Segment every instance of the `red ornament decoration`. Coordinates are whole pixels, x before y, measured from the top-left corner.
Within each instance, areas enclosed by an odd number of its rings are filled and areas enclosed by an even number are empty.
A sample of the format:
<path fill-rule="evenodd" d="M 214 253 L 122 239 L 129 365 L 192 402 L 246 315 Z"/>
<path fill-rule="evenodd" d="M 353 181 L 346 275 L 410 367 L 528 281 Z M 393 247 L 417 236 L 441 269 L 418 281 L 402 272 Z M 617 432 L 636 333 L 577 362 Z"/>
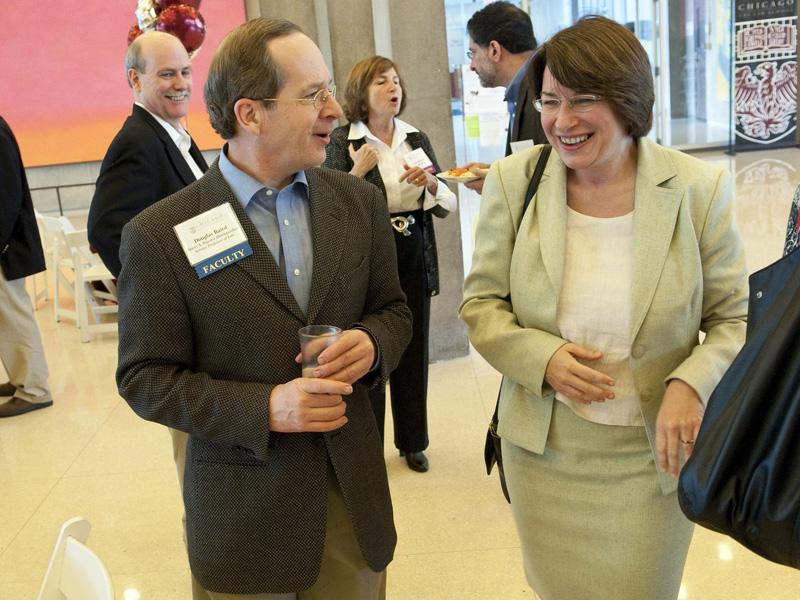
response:
<path fill-rule="evenodd" d="M 138 24 L 134 24 L 129 30 L 127 37 L 127 44 L 130 45 L 138 36 L 142 35 L 143 31 L 139 28 Z"/>
<path fill-rule="evenodd" d="M 169 6 L 160 12 L 155 26 L 156 30 L 163 31 L 174 35 L 180 39 L 186 49 L 190 54 L 200 48 L 206 35 L 206 28 L 204 20 L 196 8 L 185 3 Z"/>
<path fill-rule="evenodd" d="M 162 11 L 169 7 L 174 5 L 183 4 L 198 9 L 201 3 L 201 0 L 154 0 L 156 11 L 160 13 Z"/>

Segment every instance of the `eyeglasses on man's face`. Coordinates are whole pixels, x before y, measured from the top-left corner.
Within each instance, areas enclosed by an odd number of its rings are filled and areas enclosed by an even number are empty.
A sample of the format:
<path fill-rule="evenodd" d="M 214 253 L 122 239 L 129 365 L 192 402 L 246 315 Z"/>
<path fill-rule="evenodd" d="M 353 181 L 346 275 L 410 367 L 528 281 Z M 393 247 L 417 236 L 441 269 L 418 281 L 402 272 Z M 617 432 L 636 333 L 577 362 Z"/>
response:
<path fill-rule="evenodd" d="M 533 103 L 536 109 L 543 114 L 552 114 L 557 113 L 560 109 L 562 102 L 566 102 L 571 110 L 578 113 L 591 111 L 601 100 L 600 96 L 592 94 L 579 94 L 566 99 L 553 98 L 549 97 L 536 99 Z"/>
<path fill-rule="evenodd" d="M 487 46 L 482 46 L 474 42 L 471 42 L 472 48 L 469 48 L 466 52 L 466 56 L 471 62 L 476 55 L 480 49 L 486 50 Z"/>
<path fill-rule="evenodd" d="M 261 98 L 260 101 L 268 102 L 293 101 L 313 106 L 317 110 L 321 110 L 331 98 L 335 98 L 336 90 L 336 86 L 334 85 L 329 88 L 323 88 L 314 93 L 302 98 Z"/>

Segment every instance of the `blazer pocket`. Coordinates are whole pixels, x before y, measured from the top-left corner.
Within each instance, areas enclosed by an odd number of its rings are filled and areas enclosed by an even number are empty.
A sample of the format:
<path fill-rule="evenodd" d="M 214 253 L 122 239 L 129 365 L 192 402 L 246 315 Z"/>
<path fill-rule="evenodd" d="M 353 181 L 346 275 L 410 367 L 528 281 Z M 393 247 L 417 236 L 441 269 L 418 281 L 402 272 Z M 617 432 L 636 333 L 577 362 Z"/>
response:
<path fill-rule="evenodd" d="M 192 455 L 192 462 L 205 465 L 222 465 L 248 467 L 267 467 L 268 463 L 256 459 L 250 450 L 241 446 L 228 446 L 220 444 L 214 444 L 207 442 L 202 446 L 196 447 Z"/>
<path fill-rule="evenodd" d="M 359 263 L 355 267 L 351 267 L 347 265 L 344 266 L 344 270 L 340 271 L 336 278 L 338 280 L 342 280 L 346 281 L 351 279 L 363 270 L 367 268 L 368 264 L 367 257 L 362 255 Z"/>

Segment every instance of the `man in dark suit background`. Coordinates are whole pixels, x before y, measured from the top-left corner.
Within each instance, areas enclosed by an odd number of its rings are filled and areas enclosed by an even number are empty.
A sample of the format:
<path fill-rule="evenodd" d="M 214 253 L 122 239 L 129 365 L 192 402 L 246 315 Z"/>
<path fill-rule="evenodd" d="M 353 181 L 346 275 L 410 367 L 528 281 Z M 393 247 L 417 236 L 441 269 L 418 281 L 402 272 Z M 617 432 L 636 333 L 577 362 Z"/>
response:
<path fill-rule="evenodd" d="M 38 326 L 33 314 L 33 308 L 25 288 L 25 277 L 45 270 L 45 261 L 26 176 L 17 142 L 7 122 L 0 116 L 0 360 L 10 380 L 0 386 L 0 398 L 6 401 L 0 404 L 0 417 L 15 416 L 52 405 L 52 398 L 48 383 L 48 371 Z"/>
<path fill-rule="evenodd" d="M 477 73 L 482 87 L 506 86 L 505 100 L 508 104 L 509 120 L 505 156 L 510 155 L 514 150 L 537 144 L 546 143 L 546 138 L 542 129 L 540 116 L 533 106 L 533 89 L 527 74 L 528 63 L 537 45 L 529 15 L 509 2 L 497 1 L 489 4 L 472 15 L 468 22 L 470 69 Z M 466 166 L 478 174 L 486 175 L 489 165 L 485 163 L 471 163 Z M 484 178 L 465 184 L 471 189 L 482 192 Z"/>
<path fill-rule="evenodd" d="M 189 56 L 178 38 L 167 33 L 152 31 L 140 36 L 129 46 L 125 57 L 126 75 L 135 100 L 133 110 L 112 142 L 103 161 L 91 204 L 88 221 L 88 239 L 115 277 L 120 271 L 119 248 L 122 227 L 134 216 L 146 207 L 194 182 L 208 167 L 197 146 L 183 127 L 182 122 L 188 111 L 192 87 L 192 69 Z"/>
<path fill-rule="evenodd" d="M 366 388 L 384 384 L 411 336 L 410 316 L 398 279 L 394 245 L 385 201 L 377 187 L 342 172 L 318 168 L 341 110 L 333 95 L 331 77 L 318 47 L 291 22 L 258 18 L 241 25 L 224 39 L 213 58 L 204 93 L 213 127 L 227 142 L 219 159 L 201 180 L 140 213 L 123 228 L 119 285 L 120 352 L 117 379 L 120 393 L 140 416 L 189 433 L 183 492 L 191 569 L 195 578 L 213 600 L 238 598 L 371 599 L 385 598 L 385 568 L 392 559 L 396 538 L 382 447 Z M 345 331 L 321 354 L 312 378 L 300 376 L 298 331 L 305 324 L 337 325 Z"/>
<path fill-rule="evenodd" d="M 112 142 L 102 163 L 88 217 L 88 239 L 112 273 L 117 277 L 121 267 L 119 256 L 121 233 L 125 224 L 138 213 L 158 201 L 180 190 L 201 177 L 208 167 L 202 154 L 181 123 L 188 111 L 192 87 L 192 67 L 187 51 L 177 37 L 163 32 L 151 31 L 141 35 L 132 42 L 125 54 L 126 78 L 135 98 L 132 112 Z M 170 429 L 179 482 L 183 480 L 187 435 L 182 431 Z"/>

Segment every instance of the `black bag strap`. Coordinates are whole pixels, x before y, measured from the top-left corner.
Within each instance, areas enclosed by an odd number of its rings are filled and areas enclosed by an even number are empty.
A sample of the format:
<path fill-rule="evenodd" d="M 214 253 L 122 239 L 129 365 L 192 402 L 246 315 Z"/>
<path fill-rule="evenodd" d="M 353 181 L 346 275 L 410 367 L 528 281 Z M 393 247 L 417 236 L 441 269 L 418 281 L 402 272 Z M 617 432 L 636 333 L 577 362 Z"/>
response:
<path fill-rule="evenodd" d="M 521 216 L 520 217 L 520 224 L 526 212 L 530 203 L 538 188 L 542 175 L 547 163 L 552 147 L 548 144 L 543 146 L 539 156 L 526 193 Z M 502 387 L 502 380 L 493 416 L 490 425 L 491 429 L 496 433 L 498 421 L 498 414 L 500 394 Z"/>
<path fill-rule="evenodd" d="M 525 196 L 521 218 L 525 213 L 530 203 L 538 188 L 542 175 L 547 163 L 552 147 L 548 144 L 543 146 L 538 159 Z"/>

